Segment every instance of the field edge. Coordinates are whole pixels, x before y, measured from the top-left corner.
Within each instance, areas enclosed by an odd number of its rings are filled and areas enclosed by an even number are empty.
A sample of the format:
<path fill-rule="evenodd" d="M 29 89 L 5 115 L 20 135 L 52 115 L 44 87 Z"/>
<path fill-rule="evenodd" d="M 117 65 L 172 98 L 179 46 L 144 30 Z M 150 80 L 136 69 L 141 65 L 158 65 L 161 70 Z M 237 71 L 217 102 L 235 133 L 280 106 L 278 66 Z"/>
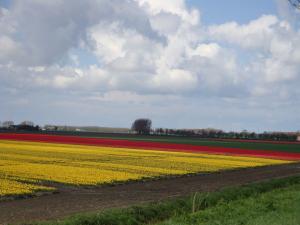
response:
<path fill-rule="evenodd" d="M 175 216 L 186 215 L 213 207 L 220 203 L 224 204 L 229 203 L 232 201 L 245 199 L 250 197 L 295 185 L 300 185 L 300 175 L 283 178 L 272 179 L 268 181 L 257 182 L 245 185 L 234 187 L 229 187 L 213 192 L 204 192 L 200 193 L 196 192 L 185 197 L 178 197 L 173 199 L 150 203 L 136 205 L 126 208 L 121 208 L 110 209 L 99 212 L 77 214 L 64 219 L 55 221 L 55 220 L 44 222 L 28 223 L 28 225 L 88 225 L 104 225 L 108 224 L 113 225 L 125 225 L 158 224 Z"/>

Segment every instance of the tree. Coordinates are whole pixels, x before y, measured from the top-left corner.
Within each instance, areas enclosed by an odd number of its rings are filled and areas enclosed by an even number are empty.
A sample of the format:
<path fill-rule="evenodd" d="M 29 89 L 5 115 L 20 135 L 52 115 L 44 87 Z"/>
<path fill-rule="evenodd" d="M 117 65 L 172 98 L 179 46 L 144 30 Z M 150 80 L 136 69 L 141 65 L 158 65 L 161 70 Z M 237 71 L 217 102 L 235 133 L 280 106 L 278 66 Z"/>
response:
<path fill-rule="evenodd" d="M 136 119 L 133 123 L 131 129 L 139 134 L 149 134 L 151 129 L 152 123 L 153 122 L 149 119 L 145 119 L 141 118 L 142 119 Z"/>
<path fill-rule="evenodd" d="M 300 0 L 288 0 L 295 8 L 300 9 Z"/>
<path fill-rule="evenodd" d="M 5 128 L 9 128 L 9 127 L 14 125 L 14 122 L 12 121 L 5 121 L 2 123 L 2 127 Z"/>
<path fill-rule="evenodd" d="M 34 124 L 32 121 L 22 121 L 24 122 L 20 123 L 20 125 L 28 126 L 32 126 L 33 128 Z"/>

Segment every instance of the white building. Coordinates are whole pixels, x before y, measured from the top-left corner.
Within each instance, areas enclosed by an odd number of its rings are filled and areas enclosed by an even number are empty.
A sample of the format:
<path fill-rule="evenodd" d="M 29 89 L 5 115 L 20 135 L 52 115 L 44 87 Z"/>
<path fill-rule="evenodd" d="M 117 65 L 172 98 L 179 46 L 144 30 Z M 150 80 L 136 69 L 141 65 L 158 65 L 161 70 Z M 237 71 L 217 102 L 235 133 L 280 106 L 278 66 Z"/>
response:
<path fill-rule="evenodd" d="M 6 128 L 10 128 L 9 127 L 14 125 L 14 122 L 12 121 L 5 121 L 2 123 L 2 127 Z"/>

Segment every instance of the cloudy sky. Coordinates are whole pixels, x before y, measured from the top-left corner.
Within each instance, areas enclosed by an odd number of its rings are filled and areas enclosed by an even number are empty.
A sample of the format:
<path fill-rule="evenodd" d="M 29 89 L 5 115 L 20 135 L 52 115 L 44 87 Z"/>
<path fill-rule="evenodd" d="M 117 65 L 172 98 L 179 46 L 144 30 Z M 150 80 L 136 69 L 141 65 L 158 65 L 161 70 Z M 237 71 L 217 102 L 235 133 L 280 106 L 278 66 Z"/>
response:
<path fill-rule="evenodd" d="M 201 128 L 212 127 L 227 130 L 240 130 L 245 129 L 253 131 L 276 130 L 284 131 L 300 129 L 300 12 L 290 6 L 287 0 L 95 0 L 0 0 L 0 121 L 11 120 L 18 122 L 25 120 L 31 120 L 39 124 L 86 125 L 129 127 L 135 118 L 146 117 L 152 119 L 154 127 L 187 128 Z"/>

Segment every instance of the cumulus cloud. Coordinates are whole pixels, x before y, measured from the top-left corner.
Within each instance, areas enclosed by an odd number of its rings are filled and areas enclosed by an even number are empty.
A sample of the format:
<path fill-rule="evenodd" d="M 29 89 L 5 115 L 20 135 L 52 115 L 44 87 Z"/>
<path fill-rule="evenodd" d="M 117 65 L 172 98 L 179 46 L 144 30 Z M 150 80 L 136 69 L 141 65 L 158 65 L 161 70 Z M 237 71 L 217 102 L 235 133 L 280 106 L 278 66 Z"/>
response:
<path fill-rule="evenodd" d="M 55 98 L 58 93 L 66 95 L 71 99 L 73 95 L 83 95 L 90 101 L 118 101 L 115 99 L 138 99 L 139 103 L 144 101 L 154 103 L 154 99 L 159 102 L 163 99 L 168 102 L 178 98 L 192 99 L 196 102 L 200 99 L 207 98 L 222 102 L 226 99 L 235 99 L 240 102 L 244 101 L 255 102 L 259 105 L 264 97 L 266 101 L 293 102 L 298 101 L 299 92 L 297 87 L 300 83 L 299 73 L 300 69 L 300 31 L 296 24 L 282 12 L 278 15 L 263 15 L 245 24 L 241 24 L 236 21 L 207 26 L 201 22 L 201 13 L 199 9 L 188 7 L 184 0 L 91 0 L 83 1 L 47 0 L 43 1 L 33 0 L 14 0 L 8 9 L 0 8 L 0 86 L 5 95 L 17 97 L 19 93 L 28 93 L 33 92 L 44 93 Z M 87 55 L 94 57 L 92 62 Z"/>
<path fill-rule="evenodd" d="M 134 91 L 141 93 L 169 93 L 186 94 L 190 92 L 200 92 L 204 89 L 216 93 L 215 89 L 222 88 L 223 81 L 228 80 L 227 84 L 231 83 L 228 78 L 237 72 L 234 54 L 214 42 L 210 42 L 207 38 L 200 23 L 200 14 L 198 10 L 188 8 L 184 1 L 117 1 L 89 1 L 83 5 L 80 1 L 75 1 L 69 6 L 67 2 L 62 0 L 42 2 L 32 0 L 28 1 L 16 1 L 12 8 L 2 16 L 8 21 L 7 26 L 15 26 L 9 36 L 2 36 L 0 44 L 5 46 L 2 56 L 3 65 L 11 63 L 16 67 L 23 66 L 24 80 L 32 80 L 33 84 L 55 88 L 77 90 L 90 88 L 105 91 L 115 90 Z M 65 64 L 69 50 L 79 48 L 94 55 L 99 63 L 95 65 L 90 65 L 86 68 L 75 68 Z M 46 66 L 44 71 L 38 73 L 27 68 Z M 72 55 L 70 60 L 78 65 L 80 60 L 79 55 Z M 222 57 L 227 57 L 226 63 Z M 225 70 L 225 76 L 221 75 Z M 102 75 L 98 75 L 100 70 Z"/>
<path fill-rule="evenodd" d="M 11 36 L 20 41 L 21 49 L 24 53 L 19 59 L 13 58 L 17 63 L 21 63 L 27 65 L 37 65 L 44 64 L 49 65 L 57 62 L 63 58 L 70 49 L 79 47 L 81 42 L 87 43 L 87 29 L 90 27 L 99 23 L 109 23 L 116 22 L 130 28 L 131 26 L 135 30 L 150 38 L 157 39 L 161 38 L 151 28 L 149 21 L 145 13 L 138 9 L 138 5 L 134 2 L 130 1 L 122 1 L 118 0 L 110 1 L 106 0 L 90 1 L 80 2 L 82 1 L 72 1 L 72 5 L 67 1 L 58 0 L 50 1 L 41 1 L 31 0 L 23 1 L 15 0 L 11 9 L 7 10 L 1 9 L 2 21 L 7 23 L 0 26 L 1 30 L 6 30 L 13 26 L 15 30 Z"/>
<path fill-rule="evenodd" d="M 221 41 L 226 41 L 232 44 L 237 44 L 245 48 L 258 48 L 263 49 L 269 45 L 269 41 L 272 37 L 274 35 L 274 31 L 273 26 L 278 23 L 278 18 L 273 15 L 264 15 L 257 19 L 246 24 L 241 25 L 236 22 L 230 22 L 220 25 L 216 25 L 209 27 L 208 31 L 212 38 Z"/>
<path fill-rule="evenodd" d="M 299 84 L 300 80 L 299 73 L 300 68 L 299 47 L 300 42 L 299 29 L 293 26 L 288 20 L 280 19 L 276 16 L 272 15 L 264 15 L 259 18 L 246 24 L 241 25 L 235 22 L 231 22 L 219 25 L 215 25 L 208 28 L 208 32 L 211 38 L 218 41 L 232 45 L 236 52 L 240 51 L 241 58 L 246 50 L 251 56 L 251 60 L 247 61 L 244 67 L 246 71 L 245 72 L 249 74 L 247 81 L 251 82 L 252 91 L 249 92 L 255 95 L 269 94 L 278 97 L 298 95 L 298 90 L 293 88 L 288 91 L 288 86 L 292 87 L 294 83 Z"/>

